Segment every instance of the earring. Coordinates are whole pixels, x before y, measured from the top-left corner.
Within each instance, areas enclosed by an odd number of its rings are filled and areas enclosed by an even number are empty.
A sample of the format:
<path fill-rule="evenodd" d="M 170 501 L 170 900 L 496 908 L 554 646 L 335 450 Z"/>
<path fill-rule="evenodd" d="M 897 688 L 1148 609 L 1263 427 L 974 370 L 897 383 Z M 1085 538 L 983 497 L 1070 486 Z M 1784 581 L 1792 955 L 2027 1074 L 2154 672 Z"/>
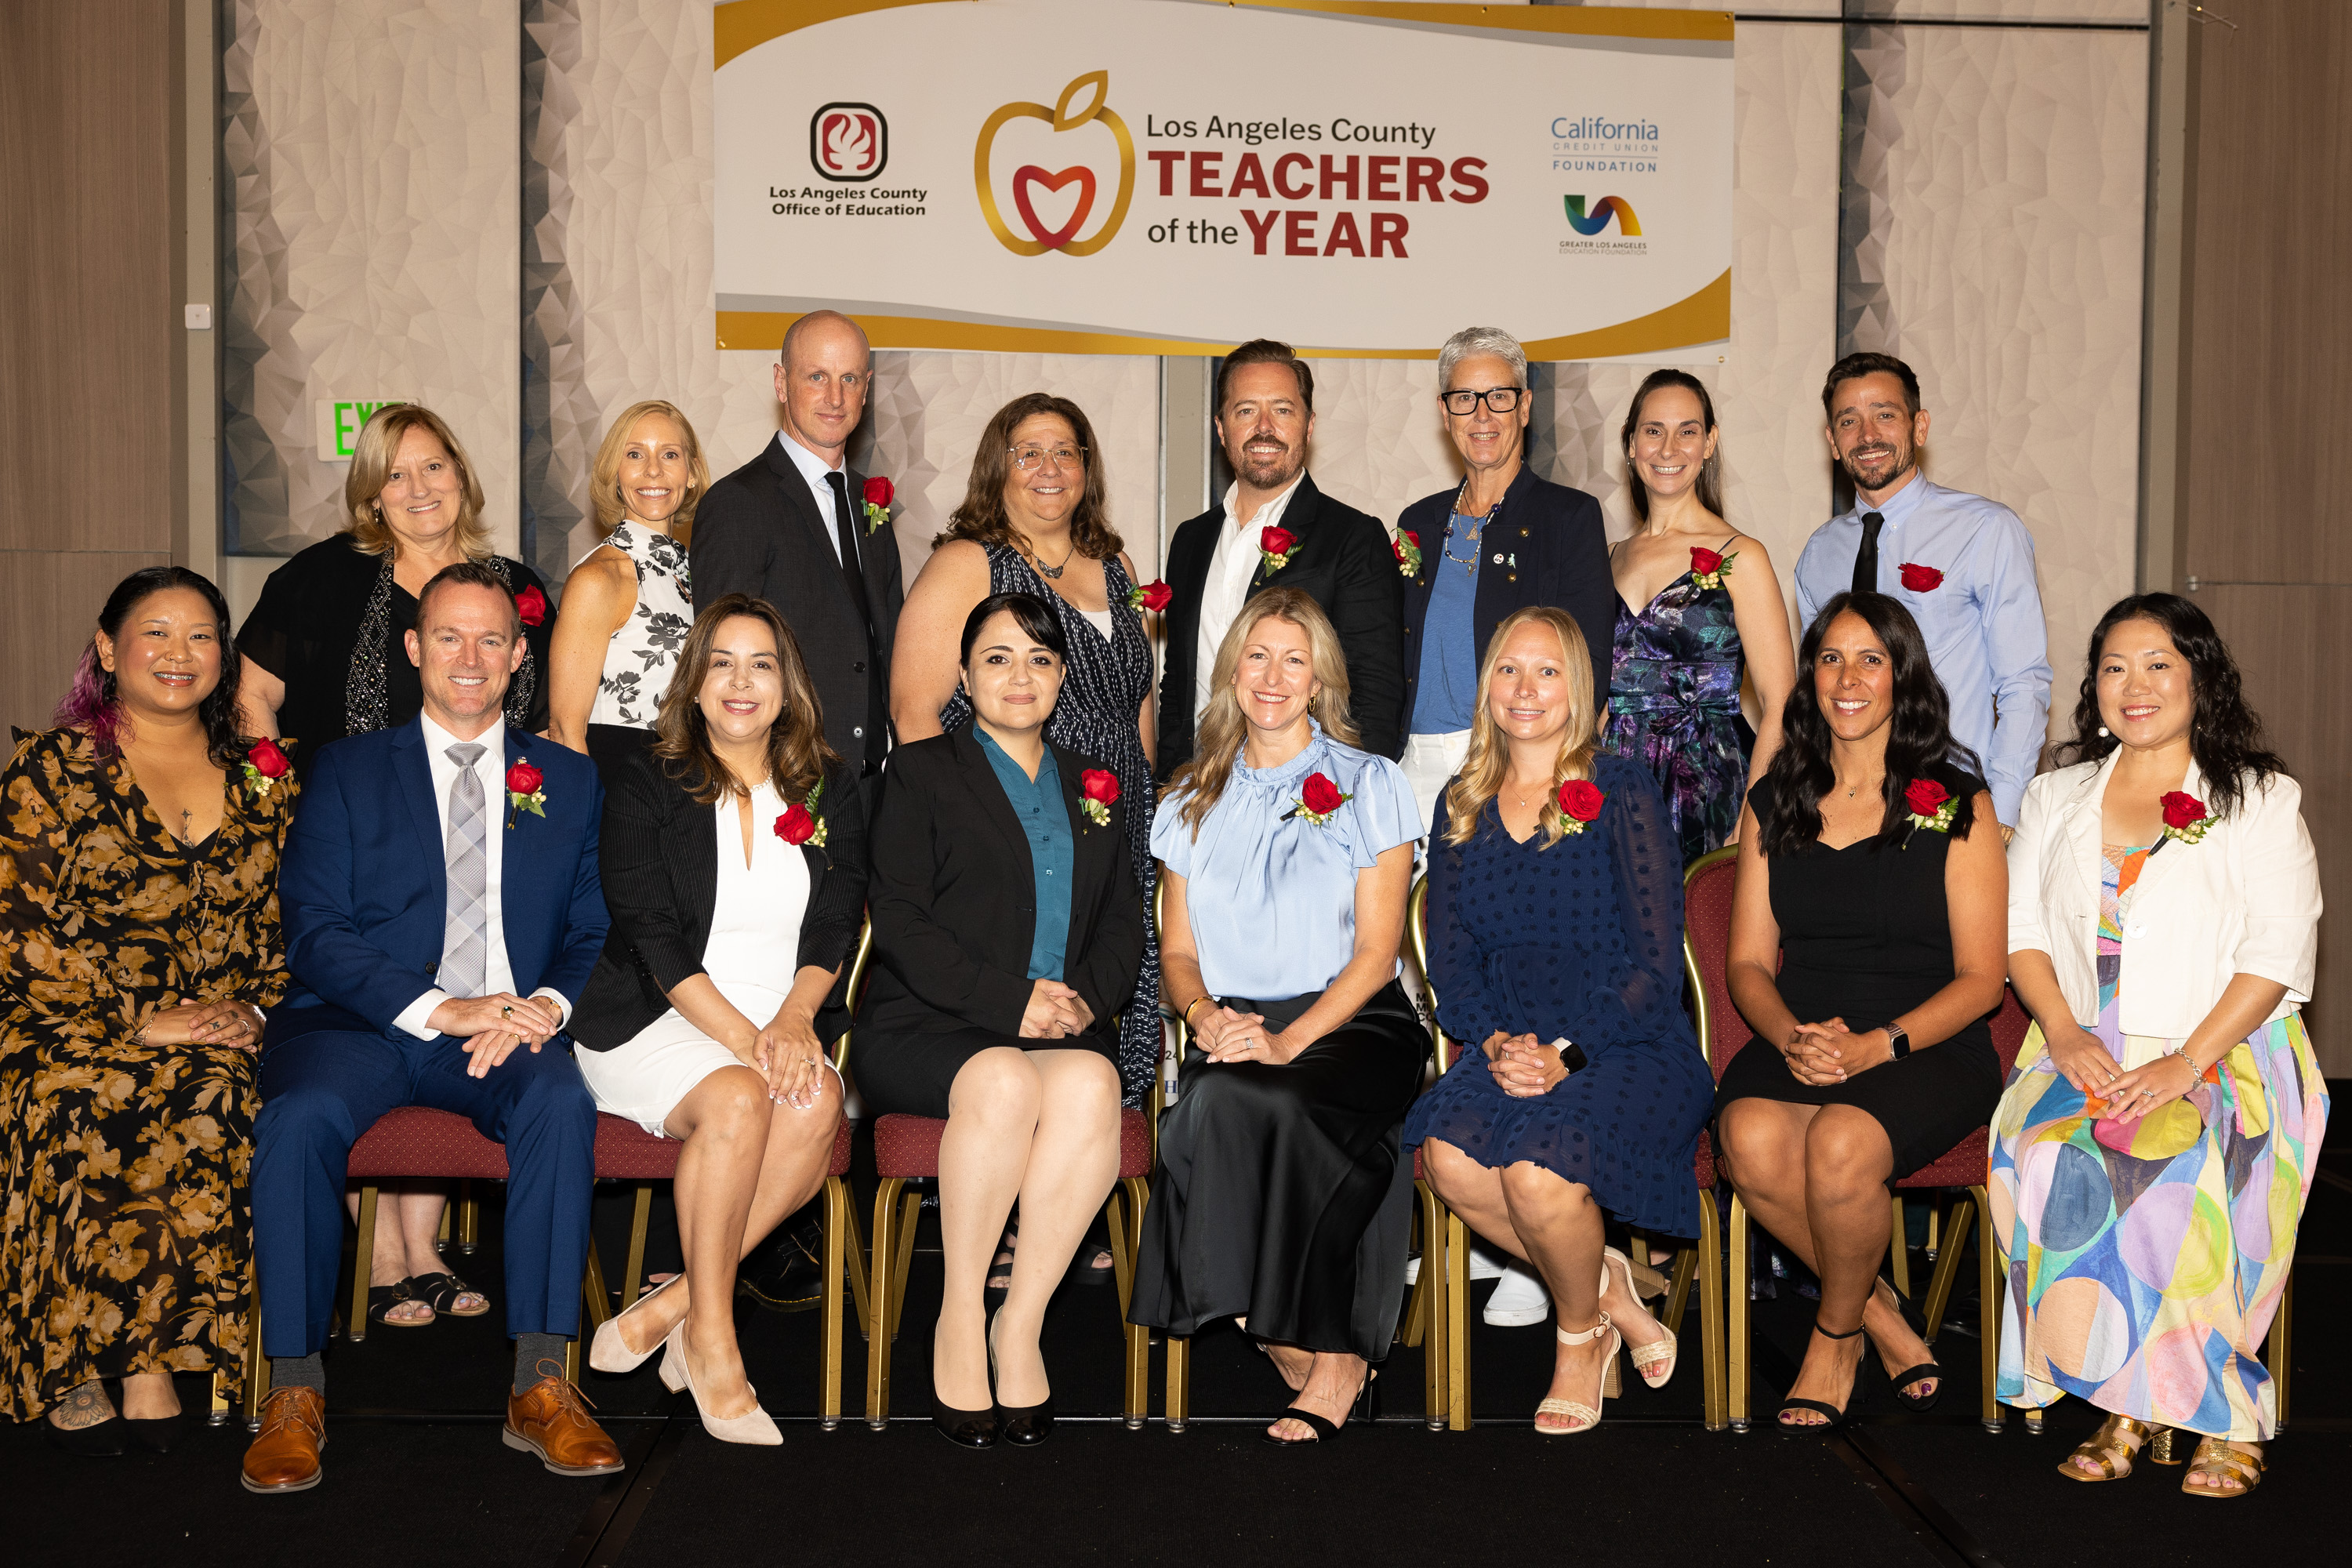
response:
<path fill-rule="evenodd" d="M 2097 735 L 2101 738 L 2110 738 L 2110 731 L 2104 724 L 2097 728 Z"/>

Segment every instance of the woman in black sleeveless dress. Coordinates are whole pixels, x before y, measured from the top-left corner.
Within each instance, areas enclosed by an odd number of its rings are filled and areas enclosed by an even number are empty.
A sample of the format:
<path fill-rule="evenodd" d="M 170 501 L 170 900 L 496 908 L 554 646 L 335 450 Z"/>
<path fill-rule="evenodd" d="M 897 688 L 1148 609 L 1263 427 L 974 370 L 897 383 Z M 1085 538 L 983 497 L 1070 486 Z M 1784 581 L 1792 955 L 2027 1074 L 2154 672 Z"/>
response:
<path fill-rule="evenodd" d="M 1005 593 L 1028 594 L 1055 608 L 1068 645 L 1065 683 L 1045 734 L 1052 745 L 1097 759 L 1117 775 L 1139 887 L 1149 910 L 1157 873 L 1149 847 L 1156 795 L 1152 778 L 1153 663 L 1133 568 L 1106 515 L 1103 477 L 1089 422 L 1074 402 L 1030 393 L 1001 408 L 982 437 L 965 497 L 908 595 L 894 647 L 891 702 L 894 726 L 899 744 L 969 726 L 973 710 L 957 689 L 959 637 L 966 616 L 984 597 Z M 1161 1038 L 1158 942 L 1147 921 L 1147 946 L 1131 998 L 1123 1010 L 1118 1062 L 1125 1104 L 1140 1104 L 1159 1063 Z"/>
<path fill-rule="evenodd" d="M 1787 1427 L 1842 1426 L 1850 1411 L 1866 1330 L 1906 1405 L 1925 1409 L 1940 1392 L 1935 1362 L 1875 1273 L 1889 1244 L 1891 1183 L 1937 1160 L 1990 1117 L 2002 1085 L 1987 1021 L 2000 1002 L 2006 973 L 2007 884 L 2002 839 L 1973 755 L 1949 738 L 1947 701 L 1909 612 L 1887 595 L 1837 595 L 1806 634 L 1784 722 L 1784 747 L 1748 795 L 1727 977 L 1734 1000 L 1757 1034 L 1732 1061 L 1717 1087 L 1717 1147 L 1732 1184 L 1761 1225 L 1822 1278 L 1815 1331 L 1779 1423 Z"/>

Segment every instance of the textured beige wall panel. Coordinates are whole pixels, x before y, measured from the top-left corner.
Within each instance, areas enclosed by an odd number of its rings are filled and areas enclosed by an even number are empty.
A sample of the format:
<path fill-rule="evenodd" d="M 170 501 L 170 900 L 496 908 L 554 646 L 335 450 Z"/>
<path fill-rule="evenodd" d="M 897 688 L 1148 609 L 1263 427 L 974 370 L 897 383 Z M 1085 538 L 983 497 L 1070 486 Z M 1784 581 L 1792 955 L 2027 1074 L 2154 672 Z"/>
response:
<path fill-rule="evenodd" d="M 488 496 L 487 518 L 504 552 L 513 552 L 518 531 L 520 174 L 516 147 L 520 99 L 520 35 L 515 5 L 496 0 L 232 0 L 226 41 L 226 160 L 234 184 L 235 269 L 226 317 L 229 397 L 239 408 L 226 432 L 237 478 L 238 548 L 288 553 L 336 531 L 347 465 L 320 461 L 314 448 L 312 401 L 329 396 L 411 395 L 446 417 L 474 461 Z"/>
<path fill-rule="evenodd" d="M 1906 26 L 1899 79 L 1871 102 L 1868 133 L 1884 156 L 1885 281 L 1893 337 L 1883 345 L 1917 369 L 1932 418 L 1927 470 L 1938 482 L 1990 496 L 2014 509 L 2032 533 L 2051 640 L 2053 728 L 2065 733 L 2089 630 L 2108 604 L 2131 591 L 2135 580 L 2147 88 L 2145 34 Z"/>

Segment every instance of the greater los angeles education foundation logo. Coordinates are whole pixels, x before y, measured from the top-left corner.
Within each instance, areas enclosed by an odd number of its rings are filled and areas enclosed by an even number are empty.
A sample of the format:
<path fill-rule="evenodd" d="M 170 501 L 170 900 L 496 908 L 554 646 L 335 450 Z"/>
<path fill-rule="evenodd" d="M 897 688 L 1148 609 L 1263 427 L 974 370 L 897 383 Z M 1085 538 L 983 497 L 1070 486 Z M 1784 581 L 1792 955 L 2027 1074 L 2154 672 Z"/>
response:
<path fill-rule="evenodd" d="M 1095 70 L 1072 79 L 1053 107 L 1028 101 L 1008 102 L 992 112 L 982 127 L 975 148 L 974 174 L 977 195 L 985 221 L 999 242 L 1018 256 L 1034 257 L 1057 250 L 1071 256 L 1089 256 L 1102 249 L 1117 233 L 1127 215 L 1135 183 L 1136 154 L 1128 126 L 1108 105 L 1108 70 Z M 1022 162 L 1004 174 L 1004 186 L 1025 237 L 1008 223 L 997 199 L 998 174 L 992 163 L 1000 133 L 1009 122 L 1024 118 L 1046 121 L 1054 133 L 1047 163 L 1073 160 L 1064 167 L 1049 168 L 1039 163 Z M 1056 195 L 1075 184 L 1076 197 L 1056 226 L 1040 217 L 1036 205 L 1039 189 Z M 1113 151 L 1116 154 L 1116 186 L 1107 216 L 1089 233 L 1087 228 L 1110 180 Z M 1083 108 L 1073 107 L 1090 89 L 1092 96 Z M 1034 154 L 1042 137 L 1025 138 Z"/>
<path fill-rule="evenodd" d="M 1589 217 L 1586 211 L 1586 197 L 1580 195 L 1567 195 L 1564 199 L 1567 219 L 1575 232 L 1581 237 L 1596 237 L 1603 231 L 1612 216 L 1618 220 L 1621 236 L 1638 238 L 1642 233 L 1640 223 L 1631 205 L 1622 197 L 1612 195 L 1602 196 L 1594 205 Z"/>
<path fill-rule="evenodd" d="M 819 175 L 836 181 L 866 181 L 877 176 L 887 164 L 888 150 L 887 121 L 880 110 L 868 103 L 835 102 L 823 105 L 813 114 L 810 125 L 810 159 Z"/>

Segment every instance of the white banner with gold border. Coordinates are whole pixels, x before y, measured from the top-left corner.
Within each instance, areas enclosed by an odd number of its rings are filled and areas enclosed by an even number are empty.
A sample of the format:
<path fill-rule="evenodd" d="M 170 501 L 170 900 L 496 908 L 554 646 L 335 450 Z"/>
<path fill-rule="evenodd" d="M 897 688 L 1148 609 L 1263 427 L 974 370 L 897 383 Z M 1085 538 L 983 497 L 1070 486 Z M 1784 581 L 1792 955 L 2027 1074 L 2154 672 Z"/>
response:
<path fill-rule="evenodd" d="M 1733 21 L 1728 12 L 1285 0 L 740 0 L 715 7 L 715 288 L 719 347 L 773 349 L 792 319 L 820 306 L 850 312 L 882 348 L 1207 355 L 1265 334 L 1322 356 L 1423 357 L 1465 323 L 1506 327 L 1539 360 L 1714 358 L 1728 344 L 1732 243 Z"/>

